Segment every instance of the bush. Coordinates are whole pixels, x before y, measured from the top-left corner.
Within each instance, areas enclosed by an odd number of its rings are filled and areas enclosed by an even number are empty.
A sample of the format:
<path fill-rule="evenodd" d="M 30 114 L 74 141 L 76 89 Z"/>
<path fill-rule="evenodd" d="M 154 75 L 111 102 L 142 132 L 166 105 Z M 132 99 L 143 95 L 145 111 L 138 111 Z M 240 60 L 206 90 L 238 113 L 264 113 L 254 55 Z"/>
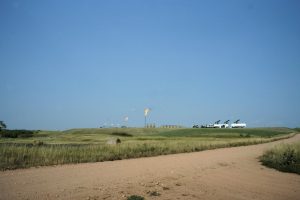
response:
<path fill-rule="evenodd" d="M 136 195 L 132 195 L 128 197 L 127 200 L 143 200 L 146 198 Z"/>
<path fill-rule="evenodd" d="M 266 165 L 266 166 L 270 167 L 286 172 L 291 172 L 300 174 L 300 143 L 295 143 L 297 144 L 287 144 L 279 146 L 277 146 L 274 148 L 265 152 L 261 159 L 262 164 Z"/>
<path fill-rule="evenodd" d="M 130 137 L 134 136 L 130 134 L 125 132 L 114 132 L 110 134 L 113 135 L 126 137 Z"/>
<path fill-rule="evenodd" d="M 239 137 L 240 136 L 241 137 L 250 138 L 251 136 L 249 133 L 245 134 L 240 133 Z"/>
<path fill-rule="evenodd" d="M 34 131 L 28 130 L 2 130 L 0 131 L 1 137 L 10 138 L 24 138 L 33 137 L 34 133 Z"/>
<path fill-rule="evenodd" d="M 117 145 L 118 144 L 122 143 L 121 142 L 121 141 L 118 137 L 116 140 Z"/>

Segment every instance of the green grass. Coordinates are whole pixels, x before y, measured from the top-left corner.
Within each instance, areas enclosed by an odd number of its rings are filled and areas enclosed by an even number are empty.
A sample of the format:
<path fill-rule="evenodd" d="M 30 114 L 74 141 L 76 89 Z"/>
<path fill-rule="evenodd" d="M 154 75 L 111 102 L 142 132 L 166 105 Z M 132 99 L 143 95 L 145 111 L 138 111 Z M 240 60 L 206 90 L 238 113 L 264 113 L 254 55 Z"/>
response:
<path fill-rule="evenodd" d="M 300 132 L 300 128 L 294 128 L 294 130 L 297 130 L 295 131 Z"/>
<path fill-rule="evenodd" d="M 277 146 L 272 149 L 265 152 L 261 159 L 262 164 L 272 168 L 278 169 L 278 170 L 286 172 L 291 172 L 295 173 L 300 174 L 300 142 L 292 144 L 282 144 Z"/>
<path fill-rule="evenodd" d="M 33 137 L 35 133 L 39 132 L 38 131 L 22 130 L 1 130 L 0 128 L 0 137 L 7 138 L 24 138 Z"/>
<path fill-rule="evenodd" d="M 291 132 L 291 130 L 286 128 L 243 128 L 239 129 L 179 129 L 172 131 L 159 133 L 158 135 L 170 137 L 175 137 L 173 136 L 182 137 L 228 137 L 226 138 L 251 136 L 258 137 L 272 137 L 278 135 L 289 133 Z"/>
<path fill-rule="evenodd" d="M 237 138 L 252 137 L 267 138 L 287 134 L 295 131 L 287 128 L 264 128 L 230 129 L 174 129 L 154 128 L 150 129 L 138 128 L 108 128 L 100 129 L 94 128 L 96 129 L 73 129 L 65 131 L 40 131 L 34 134 L 34 136 L 29 138 L 0 138 L 0 143 L 31 143 L 35 140 L 42 141 L 47 144 L 105 144 L 108 138 L 115 137 L 119 137 L 123 140 L 137 141 L 148 140 L 159 140 L 182 139 L 187 137 L 202 138 Z"/>
<path fill-rule="evenodd" d="M 8 169 L 25 168 L 35 166 L 41 166 L 74 163 L 108 161 L 132 158 L 153 156 L 178 153 L 199 151 L 224 147 L 229 147 L 256 144 L 273 141 L 291 136 L 293 130 L 285 128 L 244 129 L 166 129 L 158 128 L 154 129 L 132 128 L 114 129 L 75 129 L 64 131 L 41 131 L 37 133 L 31 138 L 0 138 L 0 169 L 4 170 Z M 121 143 L 117 145 L 109 145 L 105 143 L 112 138 L 120 138 Z"/>

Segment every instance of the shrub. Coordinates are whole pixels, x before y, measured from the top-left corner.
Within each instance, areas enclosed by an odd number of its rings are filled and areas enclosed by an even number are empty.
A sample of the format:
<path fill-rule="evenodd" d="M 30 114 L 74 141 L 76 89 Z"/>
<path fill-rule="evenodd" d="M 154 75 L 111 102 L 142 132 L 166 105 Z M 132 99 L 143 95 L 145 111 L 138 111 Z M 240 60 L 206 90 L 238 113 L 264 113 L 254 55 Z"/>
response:
<path fill-rule="evenodd" d="M 118 137 L 116 140 L 117 145 L 118 144 L 122 143 L 121 142 L 121 141 Z"/>
<path fill-rule="evenodd" d="M 33 137 L 34 133 L 34 131 L 28 130 L 2 130 L 0 131 L 1 137 L 10 138 L 24 138 Z"/>
<path fill-rule="evenodd" d="M 130 134 L 125 132 L 114 132 L 110 134 L 113 135 L 114 135 L 126 137 L 130 137 L 134 136 Z"/>
<path fill-rule="evenodd" d="M 245 134 L 240 133 L 239 137 L 240 136 L 241 137 L 250 138 L 251 136 L 249 133 Z"/>
<path fill-rule="evenodd" d="M 128 197 L 127 200 L 145 200 L 145 198 L 137 195 L 132 195 Z"/>
<path fill-rule="evenodd" d="M 300 174 L 300 143 L 295 143 L 297 144 L 286 144 L 278 146 L 270 150 L 266 151 L 262 157 L 261 156 L 261 161 L 263 165 L 277 169 L 281 171 L 288 172 L 292 172 Z"/>

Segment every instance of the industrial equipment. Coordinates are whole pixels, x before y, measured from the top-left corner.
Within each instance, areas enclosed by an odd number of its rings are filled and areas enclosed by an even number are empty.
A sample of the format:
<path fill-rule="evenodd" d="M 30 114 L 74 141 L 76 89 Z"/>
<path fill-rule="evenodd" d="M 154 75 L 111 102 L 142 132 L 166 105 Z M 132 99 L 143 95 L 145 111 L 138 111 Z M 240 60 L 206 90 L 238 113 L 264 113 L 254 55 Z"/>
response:
<path fill-rule="evenodd" d="M 240 123 L 240 119 L 237 120 L 233 123 L 231 124 L 231 128 L 245 128 L 246 127 L 246 123 Z"/>

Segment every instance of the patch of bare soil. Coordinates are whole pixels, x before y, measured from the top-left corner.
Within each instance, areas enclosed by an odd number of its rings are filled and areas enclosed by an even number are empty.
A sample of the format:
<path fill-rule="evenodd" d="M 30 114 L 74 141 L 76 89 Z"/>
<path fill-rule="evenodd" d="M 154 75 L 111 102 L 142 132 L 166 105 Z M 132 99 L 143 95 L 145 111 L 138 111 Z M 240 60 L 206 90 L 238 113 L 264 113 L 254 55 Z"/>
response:
<path fill-rule="evenodd" d="M 88 200 L 109 199 L 124 199 L 133 194 L 142 196 L 146 199 L 161 199 L 165 200 L 186 199 L 275 199 L 300 199 L 300 176 L 296 174 L 286 173 L 267 168 L 261 165 L 258 158 L 266 149 L 283 142 L 288 143 L 300 141 L 300 134 L 293 137 L 285 140 L 264 144 L 242 147 L 227 148 L 200 152 L 172 155 L 107 162 L 34 168 L 0 172 L 0 199 L 84 199 Z"/>

